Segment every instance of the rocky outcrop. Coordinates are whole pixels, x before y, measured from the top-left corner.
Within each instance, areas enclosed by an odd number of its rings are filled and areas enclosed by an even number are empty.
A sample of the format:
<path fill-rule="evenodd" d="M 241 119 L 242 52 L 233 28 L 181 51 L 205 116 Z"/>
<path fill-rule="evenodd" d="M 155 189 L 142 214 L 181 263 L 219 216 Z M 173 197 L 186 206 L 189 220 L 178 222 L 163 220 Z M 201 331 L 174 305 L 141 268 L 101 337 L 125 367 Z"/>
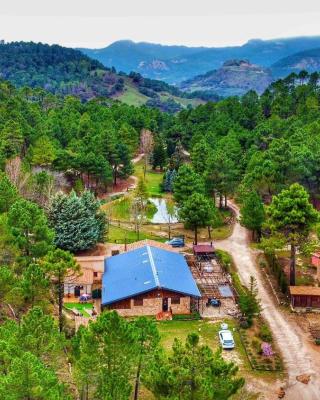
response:
<path fill-rule="evenodd" d="M 272 81 L 271 71 L 256 64 L 252 64 L 247 60 L 241 60 L 233 59 L 225 62 L 221 68 L 211 71 L 203 75 L 200 75 L 186 81 L 181 84 L 181 89 L 186 91 L 203 90 L 211 90 L 222 96 L 238 95 L 242 95 L 251 90 L 255 90 L 260 95 Z"/>

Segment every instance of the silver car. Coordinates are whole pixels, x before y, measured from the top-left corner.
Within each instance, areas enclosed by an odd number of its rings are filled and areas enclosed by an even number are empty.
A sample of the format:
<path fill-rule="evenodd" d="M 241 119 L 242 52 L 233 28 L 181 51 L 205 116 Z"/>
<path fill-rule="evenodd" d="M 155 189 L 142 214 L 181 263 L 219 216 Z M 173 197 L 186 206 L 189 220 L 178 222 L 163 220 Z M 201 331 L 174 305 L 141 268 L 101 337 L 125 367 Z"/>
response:
<path fill-rule="evenodd" d="M 226 330 L 220 330 L 219 333 L 219 338 L 221 345 L 223 349 L 232 349 L 235 347 L 235 343 L 233 337 L 233 336 L 230 330 L 224 329 Z"/>

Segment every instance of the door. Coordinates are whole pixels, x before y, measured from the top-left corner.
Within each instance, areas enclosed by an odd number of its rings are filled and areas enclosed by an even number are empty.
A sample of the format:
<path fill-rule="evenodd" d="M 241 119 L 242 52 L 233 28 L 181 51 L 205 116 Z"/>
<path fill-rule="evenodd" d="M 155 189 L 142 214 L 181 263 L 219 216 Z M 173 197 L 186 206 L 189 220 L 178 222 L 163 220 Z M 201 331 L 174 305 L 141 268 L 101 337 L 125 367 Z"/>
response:
<path fill-rule="evenodd" d="M 75 286 L 74 291 L 74 295 L 75 297 L 79 297 L 80 295 L 80 287 L 79 286 Z"/>
<path fill-rule="evenodd" d="M 162 310 L 165 312 L 169 311 L 168 310 L 168 298 L 163 298 L 162 301 Z"/>

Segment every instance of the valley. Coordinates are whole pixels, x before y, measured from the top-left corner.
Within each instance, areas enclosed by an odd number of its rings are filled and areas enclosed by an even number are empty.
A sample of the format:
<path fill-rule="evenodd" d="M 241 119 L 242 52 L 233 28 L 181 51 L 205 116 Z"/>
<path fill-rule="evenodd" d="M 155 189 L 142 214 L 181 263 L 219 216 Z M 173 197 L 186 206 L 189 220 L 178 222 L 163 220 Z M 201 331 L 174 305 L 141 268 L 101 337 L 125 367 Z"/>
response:
<path fill-rule="evenodd" d="M 306 36 L 267 40 L 254 39 L 239 45 L 220 47 L 193 47 L 118 40 L 103 49 L 87 49 L 26 41 L 0 42 L 0 400 L 239 400 L 319 400 L 320 391 L 320 36 Z"/>

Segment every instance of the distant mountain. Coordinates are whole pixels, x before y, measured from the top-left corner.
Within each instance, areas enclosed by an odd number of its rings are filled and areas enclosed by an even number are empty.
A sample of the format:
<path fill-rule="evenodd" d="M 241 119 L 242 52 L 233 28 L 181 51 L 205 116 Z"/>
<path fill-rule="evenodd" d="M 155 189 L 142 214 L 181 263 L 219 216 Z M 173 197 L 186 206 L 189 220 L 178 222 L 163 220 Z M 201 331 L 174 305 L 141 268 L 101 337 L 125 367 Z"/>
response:
<path fill-rule="evenodd" d="M 272 81 L 271 71 L 270 70 L 251 63 L 247 60 L 229 60 L 224 63 L 222 67 L 216 70 L 210 71 L 203 75 L 199 75 L 181 83 L 180 88 L 187 91 L 201 90 L 212 91 L 226 97 L 232 95 L 237 95 L 241 96 L 250 90 L 254 90 L 258 93 L 262 93 Z"/>
<path fill-rule="evenodd" d="M 159 79 L 172 84 L 177 84 L 195 76 L 204 74 L 208 71 L 220 68 L 226 60 L 235 59 L 247 59 L 251 62 L 265 67 L 269 67 L 281 59 L 301 51 L 320 48 L 320 36 L 315 37 L 302 37 L 282 39 L 266 40 L 254 39 L 241 46 L 236 46 L 216 48 L 173 46 L 163 46 L 158 44 L 144 43 L 135 43 L 131 41 L 118 41 L 103 49 L 81 49 L 85 54 L 98 60 L 108 67 L 114 66 L 117 70 L 121 70 L 128 73 L 132 71 L 136 71 L 149 78 Z"/>
<path fill-rule="evenodd" d="M 318 48 L 299 52 L 279 60 L 271 66 L 272 72 L 275 77 L 282 77 L 287 75 L 293 72 L 298 72 L 302 70 L 305 70 L 309 72 L 320 71 L 320 47 Z"/>
<path fill-rule="evenodd" d="M 143 42 L 138 43 L 128 40 L 122 40 L 113 43 L 107 47 L 102 49 L 79 49 L 85 54 L 99 61 L 107 67 L 114 66 L 119 71 L 130 73 L 131 71 L 140 72 L 150 64 L 151 65 L 158 60 L 169 60 L 182 57 L 203 51 L 206 48 L 202 47 L 197 48 L 182 46 L 168 46 Z M 156 71 L 157 67 L 154 68 Z"/>
<path fill-rule="evenodd" d="M 46 44 L 29 42 L 0 43 L 0 78 L 11 81 L 16 87 L 39 87 L 59 95 L 74 95 L 79 97 L 84 101 L 101 96 L 119 100 L 132 105 L 147 105 L 157 107 L 164 111 L 175 112 L 188 106 L 195 106 L 205 101 L 195 95 L 190 95 L 180 92 L 178 88 L 171 86 L 166 83 L 145 78 L 135 72 L 129 76 L 125 74 L 117 74 L 114 69 L 107 68 L 98 61 L 91 58 L 77 50 L 55 45 L 50 46 Z M 217 99 L 217 97 L 207 93 L 201 94 L 203 99 Z"/>

